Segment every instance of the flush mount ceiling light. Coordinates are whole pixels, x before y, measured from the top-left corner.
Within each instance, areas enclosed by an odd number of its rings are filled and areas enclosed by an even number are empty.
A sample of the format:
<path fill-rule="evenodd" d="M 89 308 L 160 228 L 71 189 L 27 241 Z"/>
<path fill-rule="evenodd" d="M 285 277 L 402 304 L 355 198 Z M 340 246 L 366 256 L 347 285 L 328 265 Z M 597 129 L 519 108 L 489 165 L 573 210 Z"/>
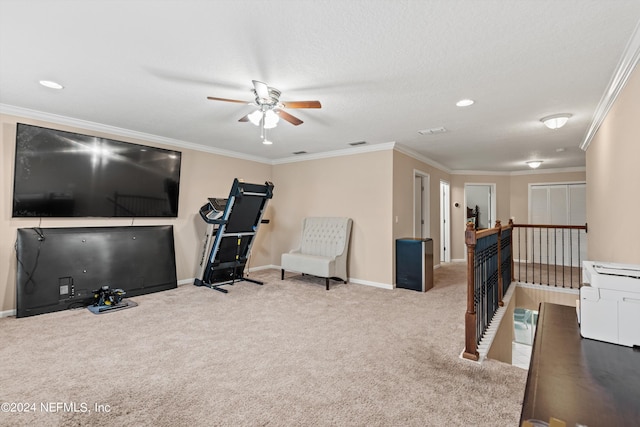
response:
<path fill-rule="evenodd" d="M 60 84 L 56 82 L 47 80 L 40 80 L 39 83 L 43 86 L 53 89 L 63 89 L 63 86 Z"/>
<path fill-rule="evenodd" d="M 563 114 L 558 114 L 545 117 L 539 120 L 542 122 L 550 129 L 554 130 L 562 127 L 566 124 L 568 120 L 573 115 L 566 113 L 561 113 Z"/>
<path fill-rule="evenodd" d="M 538 160 L 530 160 L 532 161 L 527 161 L 526 163 L 530 168 L 535 169 L 539 167 L 543 162 L 544 161 Z"/>
<path fill-rule="evenodd" d="M 461 107 L 465 107 L 473 105 L 475 101 L 470 99 L 461 99 L 463 100 L 459 100 L 456 104 L 456 106 Z"/>

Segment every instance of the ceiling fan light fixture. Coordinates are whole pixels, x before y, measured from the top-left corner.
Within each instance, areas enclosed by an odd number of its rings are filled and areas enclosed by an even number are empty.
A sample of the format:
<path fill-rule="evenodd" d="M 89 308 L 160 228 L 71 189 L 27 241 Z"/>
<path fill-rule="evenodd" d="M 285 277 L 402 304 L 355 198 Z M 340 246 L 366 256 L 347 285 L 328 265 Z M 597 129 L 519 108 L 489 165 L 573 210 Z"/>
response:
<path fill-rule="evenodd" d="M 272 110 L 267 110 L 264 114 L 264 125 L 265 129 L 270 129 L 276 127 L 279 120 L 279 116 Z"/>
<path fill-rule="evenodd" d="M 557 114 L 545 117 L 539 120 L 543 123 L 550 129 L 554 130 L 563 127 L 568 121 L 568 119 L 573 115 L 566 113 Z"/>
<path fill-rule="evenodd" d="M 526 163 L 530 168 L 535 169 L 539 167 L 543 162 L 544 161 L 538 160 L 530 160 L 532 161 L 527 161 Z"/>
<path fill-rule="evenodd" d="M 248 115 L 247 117 L 251 123 L 257 126 L 259 126 L 261 122 L 263 114 L 261 110 L 256 110 Z"/>

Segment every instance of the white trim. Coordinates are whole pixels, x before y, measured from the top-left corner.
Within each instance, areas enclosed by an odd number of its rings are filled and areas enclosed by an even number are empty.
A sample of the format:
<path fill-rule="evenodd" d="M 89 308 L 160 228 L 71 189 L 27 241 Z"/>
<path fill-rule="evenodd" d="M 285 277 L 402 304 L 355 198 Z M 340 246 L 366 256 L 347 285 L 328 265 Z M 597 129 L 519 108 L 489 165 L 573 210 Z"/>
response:
<path fill-rule="evenodd" d="M 269 264 L 271 265 L 266 265 L 254 267 L 247 268 L 246 272 L 253 272 L 265 270 L 272 269 L 280 270 L 281 268 L 280 266 Z"/>
<path fill-rule="evenodd" d="M 586 167 L 571 167 L 567 168 L 547 169 L 541 169 L 533 170 L 519 171 L 515 171 L 510 173 L 511 176 L 528 175 L 537 175 L 548 174 L 561 173 L 582 172 L 586 172 Z"/>
<path fill-rule="evenodd" d="M 369 286 L 385 289 L 392 290 L 394 289 L 394 286 L 391 284 L 382 283 L 359 279 L 351 278 L 349 278 L 347 282 L 351 283 Z"/>
<path fill-rule="evenodd" d="M 464 207 L 468 207 L 467 200 L 467 191 L 466 193 L 467 186 L 490 186 L 490 198 L 491 206 L 489 207 L 491 210 L 491 214 L 488 219 L 487 228 L 493 228 L 497 219 L 497 187 L 496 183 L 467 182 L 465 182 L 463 186 L 464 196 Z M 466 210 L 464 214 L 465 216 L 465 227 L 466 225 Z M 478 225 L 476 223 L 476 228 Z"/>
<path fill-rule="evenodd" d="M 583 141 L 579 146 L 582 150 L 586 151 L 599 128 L 621 92 L 640 59 L 640 21 L 636 27 L 627 45 L 620 61 L 612 78 L 595 111 L 592 122 L 584 137 Z"/>
<path fill-rule="evenodd" d="M 453 170 L 407 147 L 395 142 L 391 142 L 360 146 L 320 153 L 302 155 L 272 160 L 260 157 L 186 141 L 179 140 L 132 130 L 45 112 L 0 103 L 0 114 L 5 114 L 21 118 L 46 121 L 54 124 L 70 126 L 84 130 L 98 132 L 152 142 L 173 147 L 188 149 L 271 165 L 285 164 L 311 160 L 345 156 L 364 153 L 391 150 L 397 151 L 451 175 L 495 175 L 500 176 L 572 172 L 585 171 L 584 167 L 550 169 L 531 171 L 514 171 L 510 172 L 459 170 Z"/>
<path fill-rule="evenodd" d="M 178 280 L 177 282 L 177 285 L 180 286 L 188 284 L 193 284 L 195 280 L 195 278 L 189 278 L 187 279 Z"/>
<path fill-rule="evenodd" d="M 511 174 L 513 172 L 505 171 L 506 172 L 498 171 L 487 171 L 467 170 L 456 170 L 451 172 L 451 175 L 478 175 L 501 176 L 507 176 Z"/>
<path fill-rule="evenodd" d="M 380 151 L 393 150 L 396 143 L 394 142 L 389 142 L 377 144 L 360 146 L 337 150 L 319 153 L 315 153 L 300 155 L 278 159 L 271 161 L 272 166 L 281 164 L 294 163 L 304 161 L 344 156 L 369 152 L 375 152 Z"/>
<path fill-rule="evenodd" d="M 462 259 L 451 259 L 452 264 L 453 262 L 462 263 L 466 262 L 466 259 L 464 258 Z"/>
<path fill-rule="evenodd" d="M 0 311 L 0 318 L 15 316 L 16 316 L 17 312 L 15 309 L 13 310 Z"/>
<path fill-rule="evenodd" d="M 447 173 L 451 174 L 452 172 L 450 169 L 443 165 L 405 146 L 395 143 L 394 150 L 404 154 L 417 160 L 432 166 L 441 170 Z"/>
<path fill-rule="evenodd" d="M 568 288 L 564 288 L 555 286 L 546 285 L 534 284 L 519 282 L 514 283 L 519 287 L 534 289 L 539 290 L 543 290 L 553 292 L 573 294 L 579 295 L 579 289 Z"/>
<path fill-rule="evenodd" d="M 416 177 L 420 177 L 421 186 L 423 187 L 421 195 L 421 203 L 422 201 L 421 212 L 422 216 L 421 220 L 424 220 L 424 223 L 420 224 L 421 231 L 421 235 L 426 236 L 431 235 L 431 228 L 430 224 L 431 218 L 430 212 L 431 198 L 431 193 L 430 188 L 431 184 L 430 175 L 427 173 L 413 168 L 413 238 L 417 237 L 415 228 L 416 222 Z"/>
<path fill-rule="evenodd" d="M 182 148 L 215 154 L 228 157 L 258 162 L 259 163 L 272 164 L 271 160 L 259 157 L 203 145 L 136 131 L 126 129 L 59 115 L 14 106 L 5 104 L 0 104 L 0 113 L 10 115 L 31 119 L 47 121 L 56 124 L 70 126 L 82 129 L 137 139 Z"/>

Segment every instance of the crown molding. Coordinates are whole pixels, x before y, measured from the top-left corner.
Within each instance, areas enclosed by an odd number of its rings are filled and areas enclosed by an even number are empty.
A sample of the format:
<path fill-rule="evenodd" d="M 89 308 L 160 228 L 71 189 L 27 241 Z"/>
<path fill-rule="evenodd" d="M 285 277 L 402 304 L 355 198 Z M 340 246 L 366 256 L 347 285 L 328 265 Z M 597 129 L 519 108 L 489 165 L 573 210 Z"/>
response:
<path fill-rule="evenodd" d="M 389 143 L 384 143 L 354 147 L 350 148 L 331 151 L 319 153 L 315 153 L 292 156 L 271 161 L 272 165 L 284 164 L 312 160 L 346 156 L 348 155 L 390 150 L 392 150 L 398 145 L 394 142 L 387 142 Z"/>
<path fill-rule="evenodd" d="M 277 165 L 312 160 L 321 159 L 388 150 L 395 150 L 419 161 L 432 166 L 450 175 L 492 175 L 501 176 L 533 174 L 542 174 L 585 171 L 584 167 L 556 169 L 531 170 L 510 172 L 459 170 L 453 170 L 407 147 L 395 142 L 391 142 L 361 146 L 319 153 L 301 155 L 272 160 L 264 158 L 179 140 L 102 124 L 98 123 L 6 104 L 0 104 L 0 114 L 4 114 L 34 120 L 40 120 L 56 124 L 69 126 L 87 130 L 152 142 L 178 148 L 182 148 L 271 165 Z"/>
<path fill-rule="evenodd" d="M 584 137 L 582 142 L 579 147 L 583 150 L 586 151 L 602 123 L 629 79 L 640 59 L 640 23 L 639 21 L 627 45 L 615 72 L 610 81 L 595 111 L 592 122 Z"/>
<path fill-rule="evenodd" d="M 510 172 L 509 175 L 513 176 L 524 175 L 537 175 L 548 174 L 561 173 L 582 172 L 586 172 L 586 167 L 568 167 L 566 168 L 544 169 L 517 171 Z"/>
<path fill-rule="evenodd" d="M 268 164 L 272 164 L 271 160 L 255 156 L 248 155 L 236 152 L 184 141 L 107 125 L 99 123 L 44 112 L 6 104 L 0 104 L 0 113 L 29 119 L 45 121 L 60 125 L 64 125 L 93 131 L 142 140 L 175 147 L 194 150 L 234 158 Z"/>
<path fill-rule="evenodd" d="M 449 174 L 453 174 L 453 171 L 445 166 L 417 152 L 405 146 L 400 144 L 396 144 L 394 148 L 397 151 L 415 159 L 422 162 L 432 166 L 440 170 Z"/>
<path fill-rule="evenodd" d="M 490 171 L 470 170 L 454 170 L 449 173 L 452 175 L 477 175 L 498 176 L 508 176 L 512 173 L 508 171 Z"/>

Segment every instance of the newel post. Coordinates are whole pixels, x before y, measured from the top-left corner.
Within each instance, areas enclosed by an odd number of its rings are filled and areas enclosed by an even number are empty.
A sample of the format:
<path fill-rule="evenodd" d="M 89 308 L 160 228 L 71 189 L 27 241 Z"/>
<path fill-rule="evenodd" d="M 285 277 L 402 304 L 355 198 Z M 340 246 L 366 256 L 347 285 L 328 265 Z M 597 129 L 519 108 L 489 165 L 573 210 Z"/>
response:
<path fill-rule="evenodd" d="M 497 259 L 498 281 L 498 306 L 504 306 L 503 297 L 503 286 L 502 263 L 501 251 L 502 241 L 502 228 L 500 220 L 496 220 L 496 225 L 494 226 L 498 229 L 497 240 Z"/>
<path fill-rule="evenodd" d="M 467 227 L 465 233 L 465 241 L 467 248 L 467 310 L 465 314 L 465 349 L 463 353 L 464 358 L 477 361 L 479 358 L 479 353 L 477 352 L 476 317 L 474 292 L 475 276 L 475 257 L 476 233 L 473 223 L 467 223 Z"/>

